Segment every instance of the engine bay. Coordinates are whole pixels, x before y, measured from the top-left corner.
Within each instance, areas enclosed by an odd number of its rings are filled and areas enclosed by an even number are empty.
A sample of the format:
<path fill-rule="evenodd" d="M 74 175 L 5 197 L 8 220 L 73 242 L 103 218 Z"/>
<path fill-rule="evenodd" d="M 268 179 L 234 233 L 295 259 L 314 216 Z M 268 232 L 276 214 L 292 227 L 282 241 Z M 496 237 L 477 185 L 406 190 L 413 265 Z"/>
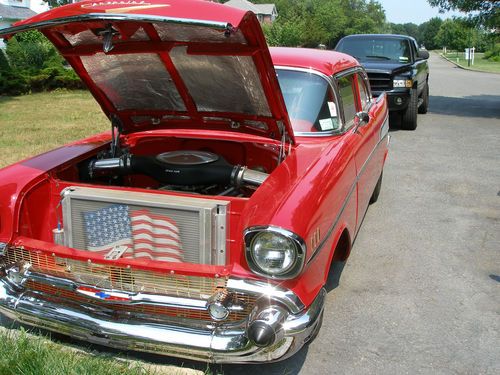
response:
<path fill-rule="evenodd" d="M 82 164 L 79 173 L 82 181 L 103 181 L 118 182 L 122 177 L 136 174 L 148 176 L 157 182 L 160 190 L 169 190 L 211 195 L 235 196 L 243 194 L 243 191 L 256 188 L 262 184 L 269 175 L 264 172 L 250 169 L 245 166 L 229 164 L 223 157 L 211 152 L 190 150 L 164 152 L 156 155 L 143 156 L 125 153 L 119 157 L 104 157 L 91 160 Z"/>
<path fill-rule="evenodd" d="M 230 140 L 212 140 L 172 137 L 144 136 L 121 139 L 120 143 L 113 141 L 110 146 L 83 160 L 63 171 L 59 172 L 57 177 L 67 182 L 80 182 L 94 185 L 128 187 L 159 190 L 211 196 L 250 197 L 253 193 L 267 178 L 279 163 L 279 147 L 274 144 L 247 142 L 237 142 Z"/>

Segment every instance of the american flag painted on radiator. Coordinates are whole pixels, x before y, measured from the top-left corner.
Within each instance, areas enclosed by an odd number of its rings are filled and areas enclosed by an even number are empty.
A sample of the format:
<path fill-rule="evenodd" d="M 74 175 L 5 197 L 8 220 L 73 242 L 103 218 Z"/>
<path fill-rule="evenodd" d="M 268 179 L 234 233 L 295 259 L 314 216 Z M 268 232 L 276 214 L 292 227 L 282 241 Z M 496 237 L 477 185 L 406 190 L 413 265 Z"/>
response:
<path fill-rule="evenodd" d="M 156 214 L 146 209 L 134 210 L 125 205 L 115 204 L 97 210 L 84 212 L 83 216 L 88 250 L 104 256 L 114 249 L 120 246 L 126 246 L 127 250 L 123 253 L 122 258 L 135 259 L 147 259 L 172 262 L 182 262 L 182 248 L 179 230 L 175 222 L 167 216 Z"/>

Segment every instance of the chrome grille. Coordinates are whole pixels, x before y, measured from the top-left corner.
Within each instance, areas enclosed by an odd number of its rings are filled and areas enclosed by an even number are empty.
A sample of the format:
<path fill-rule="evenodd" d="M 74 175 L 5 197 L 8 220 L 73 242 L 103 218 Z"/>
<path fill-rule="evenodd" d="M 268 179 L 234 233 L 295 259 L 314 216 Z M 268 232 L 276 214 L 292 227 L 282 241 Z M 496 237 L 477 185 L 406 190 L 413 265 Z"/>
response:
<path fill-rule="evenodd" d="M 48 255 L 40 251 L 32 251 L 15 247 L 7 248 L 4 259 L 7 264 L 23 261 L 31 263 L 33 271 L 44 274 L 73 280 L 77 282 L 96 286 L 100 288 L 120 290 L 131 292 L 143 292 L 200 299 L 207 299 L 219 289 L 226 287 L 227 282 L 226 278 L 216 278 L 180 275 L 165 272 L 147 271 L 131 268 L 112 266 L 91 262 L 87 262 Z"/>
<path fill-rule="evenodd" d="M 147 318 L 165 319 L 172 318 L 178 318 L 208 322 L 212 320 L 207 310 L 191 310 L 179 307 L 170 307 L 145 304 L 127 305 L 111 304 L 86 297 L 75 292 L 32 281 L 29 281 L 25 284 L 27 289 L 44 294 L 44 298 L 57 303 L 63 301 L 70 304 L 87 304 L 98 305 L 109 311 L 113 311 L 114 315 L 118 319 L 133 314 Z M 237 311 L 231 311 L 226 322 L 238 322 L 247 319 L 255 303 L 255 298 L 244 295 L 237 295 L 234 301 L 245 307 L 241 310 Z"/>

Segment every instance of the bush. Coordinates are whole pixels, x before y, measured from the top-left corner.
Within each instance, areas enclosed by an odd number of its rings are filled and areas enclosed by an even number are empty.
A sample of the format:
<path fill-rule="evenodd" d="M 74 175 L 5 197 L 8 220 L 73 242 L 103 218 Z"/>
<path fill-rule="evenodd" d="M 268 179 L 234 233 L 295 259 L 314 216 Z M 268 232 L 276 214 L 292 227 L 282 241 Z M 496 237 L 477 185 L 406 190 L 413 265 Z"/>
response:
<path fill-rule="evenodd" d="M 484 59 L 486 59 L 490 61 L 499 62 L 500 62 L 500 43 L 498 43 L 490 50 L 486 51 L 484 55 Z"/>
<path fill-rule="evenodd" d="M 33 92 L 49 91 L 62 88 L 65 89 L 85 89 L 84 85 L 73 70 L 64 66 L 64 60 L 48 40 L 40 33 L 36 31 L 29 31 L 17 35 L 8 41 L 6 51 L 8 60 L 4 54 L 0 54 L 0 95 L 18 95 Z"/>
<path fill-rule="evenodd" d="M 28 82 L 33 92 L 49 91 L 61 88 L 68 89 L 83 89 L 85 88 L 82 82 L 73 70 L 55 66 L 43 69 L 38 74 L 28 77 Z"/>
<path fill-rule="evenodd" d="M 20 95 L 28 93 L 30 90 L 30 86 L 27 81 L 24 77 L 14 72 L 10 71 L 0 71 L 0 95 Z"/>
<path fill-rule="evenodd" d="M 28 32 L 21 33 L 10 39 L 7 43 L 6 52 L 9 59 L 10 66 L 15 69 L 26 71 L 37 71 L 46 67 L 48 63 L 51 65 L 55 63 L 62 65 L 62 59 L 49 40 L 38 31 L 26 31 Z"/>
<path fill-rule="evenodd" d="M 5 54 L 1 48 L 0 50 L 0 72 L 10 70 L 10 66 Z"/>

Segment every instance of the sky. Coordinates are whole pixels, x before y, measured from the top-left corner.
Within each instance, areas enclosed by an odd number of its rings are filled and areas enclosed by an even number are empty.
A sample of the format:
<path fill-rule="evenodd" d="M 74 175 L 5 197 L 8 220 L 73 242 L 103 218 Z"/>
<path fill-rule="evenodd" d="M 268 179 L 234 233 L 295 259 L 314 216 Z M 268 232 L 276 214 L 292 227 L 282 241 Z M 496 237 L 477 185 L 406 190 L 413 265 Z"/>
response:
<path fill-rule="evenodd" d="M 454 12 L 450 12 L 442 14 L 439 13 L 438 8 L 434 8 L 430 6 L 427 0 L 377 0 L 383 7 L 385 9 L 387 21 L 393 23 L 414 23 L 418 25 L 429 20 L 429 19 L 437 16 L 443 19 L 455 16 L 465 16 L 465 13 Z"/>

